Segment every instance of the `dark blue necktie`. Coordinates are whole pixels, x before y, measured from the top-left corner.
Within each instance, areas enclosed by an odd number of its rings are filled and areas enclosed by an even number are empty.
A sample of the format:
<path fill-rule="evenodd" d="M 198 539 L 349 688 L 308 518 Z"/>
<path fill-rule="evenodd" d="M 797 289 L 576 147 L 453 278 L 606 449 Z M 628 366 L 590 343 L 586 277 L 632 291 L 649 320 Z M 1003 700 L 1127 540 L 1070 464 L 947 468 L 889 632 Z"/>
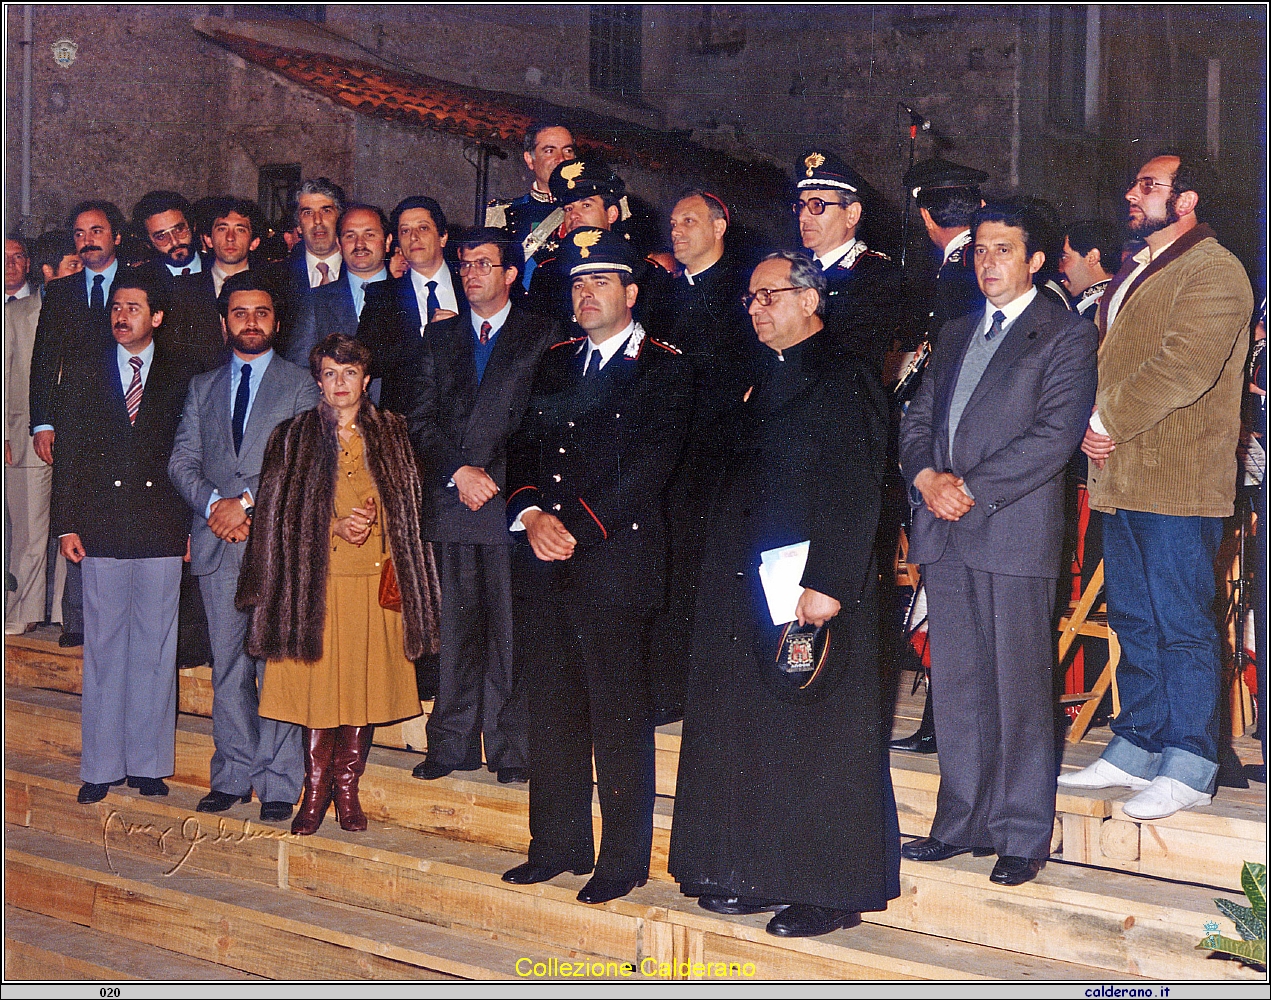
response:
<path fill-rule="evenodd" d="M 236 393 L 233 412 L 232 425 L 233 437 L 236 454 L 238 453 L 242 442 L 250 394 L 250 387 L 251 371 L 250 364 L 242 365 L 240 381 Z"/>
<path fill-rule="evenodd" d="M 601 351 L 593 348 L 585 374 L 585 379 L 589 380 L 595 377 L 600 372 L 601 364 Z"/>
<path fill-rule="evenodd" d="M 986 342 L 990 342 L 1002 333 L 1002 325 L 1006 318 L 1004 312 L 998 310 L 993 313 L 991 327 L 986 331 L 985 336 Z"/>
<path fill-rule="evenodd" d="M 436 293 L 438 282 L 434 280 L 427 282 L 428 294 L 426 306 L 428 315 L 425 318 L 425 322 L 431 322 L 433 314 L 440 309 L 439 299 Z"/>
<path fill-rule="evenodd" d="M 94 277 L 90 297 L 90 307 L 94 310 L 104 310 L 105 305 L 103 285 L 104 281 L 104 275 L 99 274 Z"/>

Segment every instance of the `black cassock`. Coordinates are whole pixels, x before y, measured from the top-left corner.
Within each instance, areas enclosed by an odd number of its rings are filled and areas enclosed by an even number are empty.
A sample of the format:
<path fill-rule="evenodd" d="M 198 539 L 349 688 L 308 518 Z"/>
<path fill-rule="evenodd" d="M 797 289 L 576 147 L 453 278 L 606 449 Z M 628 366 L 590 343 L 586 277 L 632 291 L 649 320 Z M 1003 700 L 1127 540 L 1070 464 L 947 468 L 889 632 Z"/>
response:
<path fill-rule="evenodd" d="M 869 360 L 848 358 L 822 333 L 768 359 L 759 383 L 739 411 L 725 474 L 711 515 L 699 586 L 668 869 L 688 892 L 745 896 L 849 910 L 879 910 L 899 894 L 899 835 L 880 712 L 874 543 L 886 442 L 886 401 Z M 842 671 L 840 682 L 814 704 L 790 704 L 774 695 L 760 677 L 755 622 L 771 622 L 757 576 L 763 550 L 809 540 L 811 544 L 802 584 L 840 600 L 843 610 L 832 620 L 829 675 Z"/>

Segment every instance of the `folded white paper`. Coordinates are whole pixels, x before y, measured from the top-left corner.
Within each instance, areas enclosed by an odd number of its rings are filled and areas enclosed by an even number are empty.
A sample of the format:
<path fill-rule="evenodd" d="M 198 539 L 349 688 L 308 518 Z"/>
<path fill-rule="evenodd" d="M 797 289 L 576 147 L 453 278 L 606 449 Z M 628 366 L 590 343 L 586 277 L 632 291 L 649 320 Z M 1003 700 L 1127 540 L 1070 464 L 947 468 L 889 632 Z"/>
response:
<path fill-rule="evenodd" d="M 761 554 L 759 574 L 772 620 L 774 625 L 782 625 L 795 620 L 798 601 L 804 589 L 800 582 L 805 568 L 810 546 L 810 540 L 765 551 Z"/>

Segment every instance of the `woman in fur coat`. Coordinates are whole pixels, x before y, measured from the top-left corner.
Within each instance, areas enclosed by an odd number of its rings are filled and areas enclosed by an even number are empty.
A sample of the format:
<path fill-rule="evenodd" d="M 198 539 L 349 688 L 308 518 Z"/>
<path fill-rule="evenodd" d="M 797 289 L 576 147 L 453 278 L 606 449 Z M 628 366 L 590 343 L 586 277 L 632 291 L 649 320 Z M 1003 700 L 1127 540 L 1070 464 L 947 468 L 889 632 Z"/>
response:
<path fill-rule="evenodd" d="M 420 538 L 421 484 L 404 420 L 394 414 L 377 410 L 366 396 L 370 350 L 354 339 L 333 333 L 312 350 L 309 365 L 324 397 L 318 407 L 280 424 L 273 432 L 264 457 L 254 522 L 236 596 L 240 608 L 252 611 L 246 648 L 267 661 L 260 698 L 260 715 L 305 726 L 306 774 L 304 797 L 291 829 L 294 834 L 314 834 L 333 798 L 342 829 L 365 830 L 367 821 L 358 800 L 358 784 L 365 767 L 374 727 L 421 714 L 412 661 L 438 649 L 439 582 L 430 546 Z M 380 606 L 381 577 L 390 556 L 401 593 L 401 612 Z"/>

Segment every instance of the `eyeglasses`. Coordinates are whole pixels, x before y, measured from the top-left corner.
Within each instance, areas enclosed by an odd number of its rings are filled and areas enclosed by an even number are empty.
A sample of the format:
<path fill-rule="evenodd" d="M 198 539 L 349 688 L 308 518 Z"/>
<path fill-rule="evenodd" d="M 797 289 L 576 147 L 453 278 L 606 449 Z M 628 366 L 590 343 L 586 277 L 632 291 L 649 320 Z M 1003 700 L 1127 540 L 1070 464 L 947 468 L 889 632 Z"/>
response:
<path fill-rule="evenodd" d="M 781 292 L 792 291 L 803 291 L 803 288 L 792 286 L 774 289 L 762 288 L 752 293 L 743 294 L 740 299 L 747 310 L 757 300 L 762 307 L 771 306 L 773 296 Z"/>
<path fill-rule="evenodd" d="M 177 239 L 189 236 L 191 231 L 187 222 L 182 222 L 165 230 L 158 231 L 150 234 L 150 241 L 158 247 L 173 242 Z"/>
<path fill-rule="evenodd" d="M 506 265 L 498 264 L 494 264 L 486 259 L 479 259 L 473 261 L 463 260 L 458 263 L 458 270 L 461 275 L 466 275 L 470 270 L 475 269 L 477 273 L 484 276 L 489 274 L 493 268 L 502 268 Z"/>
<path fill-rule="evenodd" d="M 1135 179 L 1129 186 L 1127 190 L 1133 190 L 1137 189 L 1142 195 L 1150 195 L 1152 191 L 1158 188 L 1166 190 L 1172 190 L 1174 185 L 1161 182 L 1151 177 L 1141 177 Z"/>
<path fill-rule="evenodd" d="M 814 216 L 819 216 L 823 214 L 826 208 L 830 206 L 847 207 L 848 203 L 841 201 L 827 201 L 817 198 L 810 198 L 805 200 L 801 199 L 791 204 L 791 210 L 797 217 L 806 208 L 808 212 Z"/>

